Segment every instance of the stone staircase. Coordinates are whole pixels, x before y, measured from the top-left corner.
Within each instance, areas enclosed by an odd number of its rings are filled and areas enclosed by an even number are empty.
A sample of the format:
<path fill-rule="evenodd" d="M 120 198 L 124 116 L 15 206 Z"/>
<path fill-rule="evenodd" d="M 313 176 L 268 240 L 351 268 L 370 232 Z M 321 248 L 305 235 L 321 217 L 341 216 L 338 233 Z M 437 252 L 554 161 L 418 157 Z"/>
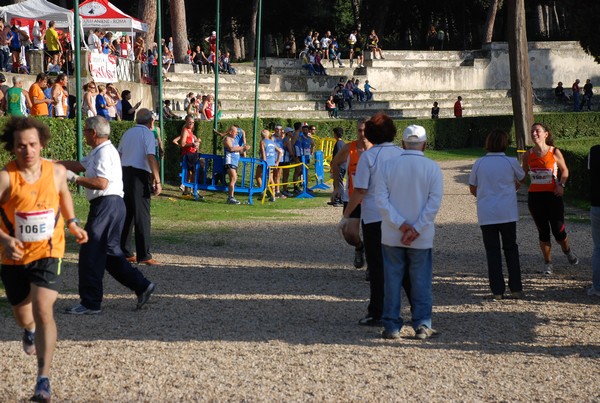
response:
<path fill-rule="evenodd" d="M 453 117 L 453 104 L 459 95 L 463 97 L 464 116 L 493 115 L 511 114 L 510 80 L 506 78 L 507 62 L 494 52 L 484 50 L 470 52 L 448 51 L 385 51 L 383 60 L 366 59 L 363 67 L 350 68 L 347 60 L 343 60 L 345 67 L 333 67 L 330 62 L 326 64 L 327 76 L 309 76 L 298 59 L 268 58 L 261 60 L 261 72 L 259 82 L 259 116 L 264 117 L 277 117 L 303 120 L 328 118 L 324 102 L 340 78 L 355 78 L 360 80 L 361 88 L 367 78 L 375 88 L 373 101 L 363 103 L 354 102 L 352 110 L 340 111 L 340 119 L 368 118 L 380 110 L 394 118 L 428 118 L 434 100 L 439 103 L 441 117 Z M 234 64 L 238 75 L 219 74 L 219 96 L 223 109 L 223 118 L 246 118 L 254 116 L 255 67 L 251 64 Z M 164 82 L 164 99 L 171 99 L 174 112 L 184 116 L 183 101 L 188 92 L 205 94 L 214 93 L 214 74 L 196 74 L 188 73 L 169 73 L 170 82 Z M 534 112 L 567 110 L 567 105 L 555 102 L 552 88 L 554 77 L 538 84 L 534 81 L 536 96 L 541 99 L 534 106 Z"/>

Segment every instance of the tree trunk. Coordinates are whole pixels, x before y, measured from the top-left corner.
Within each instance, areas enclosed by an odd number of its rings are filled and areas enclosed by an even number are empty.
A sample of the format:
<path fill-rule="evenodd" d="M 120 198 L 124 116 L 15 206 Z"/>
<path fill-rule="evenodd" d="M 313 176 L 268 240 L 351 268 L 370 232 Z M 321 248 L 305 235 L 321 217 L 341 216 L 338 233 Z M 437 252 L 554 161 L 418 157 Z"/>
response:
<path fill-rule="evenodd" d="M 246 43 L 245 38 L 244 36 L 240 36 L 239 39 L 241 50 L 241 59 L 245 59 L 244 60 L 248 58 L 248 54 L 246 50 Z"/>
<path fill-rule="evenodd" d="M 495 22 L 497 11 L 499 7 L 499 0 L 492 0 L 488 10 L 485 26 L 485 30 L 484 37 L 482 41 L 484 43 L 491 43 L 493 39 L 493 34 Z"/>
<path fill-rule="evenodd" d="M 362 0 L 352 0 L 352 10 L 354 18 L 355 23 L 355 27 L 358 32 L 361 32 L 362 26 L 361 16 L 361 12 L 360 12 Z"/>
<path fill-rule="evenodd" d="M 513 113 L 515 124 L 517 150 L 525 150 L 527 134 L 533 122 L 532 87 L 530 75 L 526 29 L 524 0 L 508 0 L 508 37 L 510 72 Z M 519 152 L 519 159 L 524 153 Z"/>
<path fill-rule="evenodd" d="M 386 23 L 388 20 L 389 11 L 391 7 L 390 0 L 379 0 L 375 12 L 375 18 L 374 16 L 375 25 L 372 27 L 367 27 L 368 31 L 369 32 L 365 32 L 367 36 L 371 33 L 371 29 L 375 29 L 380 41 L 379 45 L 381 46 L 381 39 L 385 37 L 386 29 Z"/>
<path fill-rule="evenodd" d="M 235 17 L 231 17 L 230 22 L 230 27 L 233 38 L 233 60 L 239 60 L 243 59 L 242 52 L 238 30 L 238 25 L 237 21 Z"/>
<path fill-rule="evenodd" d="M 250 59 L 253 60 L 260 57 L 259 55 L 255 55 L 256 43 L 257 24 L 259 0 L 253 0 L 252 10 L 251 15 L 249 36 L 248 45 L 248 50 L 247 54 Z"/>
<path fill-rule="evenodd" d="M 173 41 L 173 51 L 176 64 L 177 63 L 185 63 L 188 42 L 187 35 L 187 31 L 185 7 L 185 0 L 170 0 L 171 27 L 178 27 L 172 31 Z"/>
<path fill-rule="evenodd" d="M 148 31 L 145 38 L 146 49 L 151 49 L 154 42 L 160 43 L 160 40 L 156 40 L 155 35 L 156 30 L 157 14 L 157 6 L 155 0 L 138 0 L 138 18 L 144 22 L 148 24 Z"/>
<path fill-rule="evenodd" d="M 545 22 L 544 12 L 544 8 L 542 4 L 538 3 L 536 7 L 537 13 L 537 31 L 536 36 L 539 38 L 543 38 L 547 37 L 547 28 Z"/>

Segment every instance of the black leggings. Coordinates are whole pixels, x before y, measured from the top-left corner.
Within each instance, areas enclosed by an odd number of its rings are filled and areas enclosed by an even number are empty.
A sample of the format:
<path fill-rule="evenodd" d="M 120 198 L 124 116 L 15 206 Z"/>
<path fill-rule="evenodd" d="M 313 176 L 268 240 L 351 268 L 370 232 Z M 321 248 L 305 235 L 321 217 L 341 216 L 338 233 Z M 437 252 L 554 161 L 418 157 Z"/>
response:
<path fill-rule="evenodd" d="M 564 223 L 564 206 L 562 197 L 558 197 L 552 192 L 528 192 L 528 206 L 533 219 L 537 227 L 540 242 L 550 242 L 550 231 L 558 243 L 565 240 L 567 236 Z"/>

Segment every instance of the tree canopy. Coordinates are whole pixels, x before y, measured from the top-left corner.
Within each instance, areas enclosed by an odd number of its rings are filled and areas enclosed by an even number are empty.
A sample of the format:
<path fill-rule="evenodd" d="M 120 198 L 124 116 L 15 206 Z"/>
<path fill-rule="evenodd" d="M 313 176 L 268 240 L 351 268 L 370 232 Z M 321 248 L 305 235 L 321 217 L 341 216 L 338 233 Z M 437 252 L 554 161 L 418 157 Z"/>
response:
<path fill-rule="evenodd" d="M 343 39 L 359 23 L 363 34 L 375 28 L 383 46 L 389 49 L 426 49 L 426 34 L 432 24 L 447 33 L 447 49 L 480 49 L 486 30 L 485 23 L 492 0 L 322 0 L 263 0 L 263 35 L 278 39 L 293 31 L 297 42 L 302 40 L 308 31 L 315 29 L 320 32 L 331 31 Z M 526 2 L 527 35 L 530 40 L 581 40 L 584 47 L 593 53 L 600 55 L 600 42 L 592 21 L 594 15 L 600 15 L 600 3 L 596 0 L 535 0 Z M 231 48 L 234 36 L 251 38 L 252 6 L 257 0 L 221 0 L 221 39 L 224 47 Z M 208 1 L 185 1 L 185 13 L 187 17 L 187 36 L 192 44 L 198 44 L 215 28 L 216 0 Z M 500 0 L 493 31 L 493 41 L 506 41 L 507 7 Z M 172 36 L 169 11 L 169 0 L 163 0 L 163 33 L 165 37 Z M 129 0 L 113 0 L 114 5 L 133 15 L 138 13 L 138 2 Z"/>

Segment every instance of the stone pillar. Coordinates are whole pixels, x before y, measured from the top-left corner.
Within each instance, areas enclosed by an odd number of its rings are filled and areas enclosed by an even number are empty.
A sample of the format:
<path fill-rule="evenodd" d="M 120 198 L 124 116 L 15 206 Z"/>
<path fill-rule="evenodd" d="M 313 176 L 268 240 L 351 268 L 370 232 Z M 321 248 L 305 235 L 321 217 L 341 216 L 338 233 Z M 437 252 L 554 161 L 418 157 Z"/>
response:
<path fill-rule="evenodd" d="M 81 74 L 82 79 L 90 77 L 89 66 L 89 55 L 90 51 L 88 50 L 82 49 L 80 52 Z"/>
<path fill-rule="evenodd" d="M 44 71 L 44 54 L 43 50 L 30 50 L 26 52 L 26 61 L 32 75 L 36 75 Z"/>

